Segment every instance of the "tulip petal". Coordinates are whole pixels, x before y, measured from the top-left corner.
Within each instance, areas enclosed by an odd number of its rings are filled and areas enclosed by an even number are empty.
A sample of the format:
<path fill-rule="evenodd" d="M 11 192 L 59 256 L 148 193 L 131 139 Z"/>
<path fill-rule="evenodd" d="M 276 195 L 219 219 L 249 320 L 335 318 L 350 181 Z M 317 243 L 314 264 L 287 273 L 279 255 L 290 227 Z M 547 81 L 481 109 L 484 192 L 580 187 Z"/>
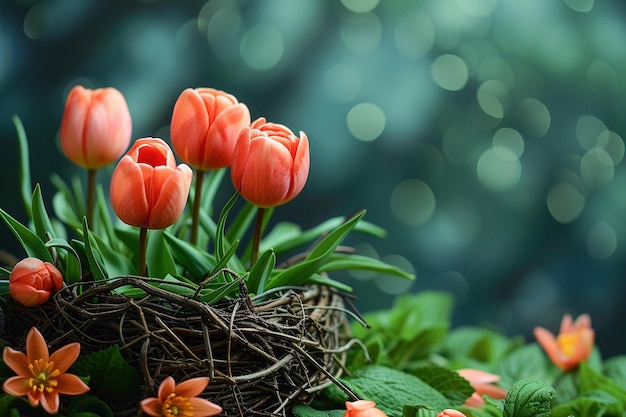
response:
<path fill-rule="evenodd" d="M 168 396 L 175 391 L 176 386 L 175 381 L 172 376 L 167 376 L 161 383 L 158 389 L 158 397 L 161 403 L 165 402 Z"/>
<path fill-rule="evenodd" d="M 113 173 L 110 183 L 110 196 L 112 207 L 117 215 L 123 222 L 136 227 L 143 226 L 147 223 L 149 212 L 149 208 L 144 183 L 143 175 L 140 167 L 134 163 L 131 157 L 127 155 L 121 159 Z"/>
<path fill-rule="evenodd" d="M 308 177 L 310 164 L 309 145 L 307 136 L 304 132 L 300 132 L 300 137 L 297 141 L 297 146 L 295 155 L 293 159 L 292 178 L 291 188 L 288 193 L 289 199 L 293 198 L 301 192 L 304 187 Z"/>
<path fill-rule="evenodd" d="M 42 304 L 48 300 L 51 295 L 49 291 L 43 290 L 39 290 L 30 285 L 23 285 L 20 283 L 9 283 L 9 289 L 11 297 L 23 305 L 28 307 L 35 306 Z"/>
<path fill-rule="evenodd" d="M 234 105 L 230 104 L 218 113 L 209 128 L 205 140 L 206 145 L 201 156 L 203 163 L 201 168 L 204 170 L 212 170 L 222 168 L 231 164 L 233 157 L 233 152 L 240 132 L 250 124 L 250 116 L 248 108 L 242 103 Z"/>
<path fill-rule="evenodd" d="M 198 154 L 203 153 L 204 139 L 209 128 L 209 117 L 202 96 L 197 92 L 190 88 L 182 92 L 175 104 L 171 121 L 170 129 L 172 145 L 175 151 L 182 160 L 194 166 L 198 159 Z"/>
<path fill-rule="evenodd" d="M 147 225 L 148 229 L 159 229 L 167 227 L 174 223 L 180 216 L 185 206 L 193 174 L 192 170 L 186 164 L 181 164 L 177 169 L 173 169 L 166 167 L 157 167 L 153 172 L 151 188 L 154 195 L 155 200 L 150 202 L 151 209 Z"/>

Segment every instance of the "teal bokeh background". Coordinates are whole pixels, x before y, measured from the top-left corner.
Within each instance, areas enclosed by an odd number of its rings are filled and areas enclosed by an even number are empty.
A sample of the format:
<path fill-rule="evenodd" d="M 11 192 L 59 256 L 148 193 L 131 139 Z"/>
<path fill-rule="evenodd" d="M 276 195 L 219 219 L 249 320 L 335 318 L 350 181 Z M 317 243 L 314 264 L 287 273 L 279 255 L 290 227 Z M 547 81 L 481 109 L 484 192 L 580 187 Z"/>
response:
<path fill-rule="evenodd" d="M 413 270 L 418 278 L 413 283 L 371 274 L 347 274 L 342 278 L 355 287 L 361 311 L 389 307 L 397 294 L 433 289 L 451 291 L 456 297 L 455 324 L 488 325 L 511 334 L 530 335 L 535 324 L 557 330 L 562 313 L 591 313 L 601 349 L 608 355 L 624 353 L 625 329 L 626 181 L 624 158 L 626 74 L 626 4 L 620 0 L 202 0 L 104 1 L 92 0 L 3 0 L 0 4 L 0 139 L 5 157 L 0 167 L 0 207 L 24 220 L 17 184 L 17 142 L 10 117 L 20 115 L 31 142 L 33 180 L 43 184 L 45 197 L 51 198 L 50 172 L 56 171 L 66 178 L 81 173 L 69 164 L 57 146 L 57 133 L 67 92 L 75 83 L 89 87 L 116 86 L 127 98 L 133 119 L 133 137 L 156 136 L 168 139 L 168 124 L 174 102 L 183 88 L 207 86 L 229 91 L 248 105 L 254 118 L 262 116 L 309 134 L 313 167 L 305 190 L 296 200 L 276 210 L 276 216 L 310 227 L 331 216 L 346 215 L 360 208 L 368 208 L 367 220 L 383 226 L 390 234 L 382 241 L 353 235 L 351 243 L 361 251 Z M 4 225 L 0 225 L 0 248 L 20 256 L 19 245 Z M 99 175 L 104 182 L 112 167 Z"/>

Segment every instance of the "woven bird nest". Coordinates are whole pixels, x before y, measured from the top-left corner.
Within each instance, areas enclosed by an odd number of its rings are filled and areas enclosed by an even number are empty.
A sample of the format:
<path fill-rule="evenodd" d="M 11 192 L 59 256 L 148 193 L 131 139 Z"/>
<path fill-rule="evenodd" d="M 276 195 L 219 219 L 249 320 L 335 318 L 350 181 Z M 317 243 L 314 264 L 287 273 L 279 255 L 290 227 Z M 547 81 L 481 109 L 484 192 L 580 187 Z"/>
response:
<path fill-rule="evenodd" d="M 353 341 L 348 338 L 344 295 L 324 286 L 280 289 L 259 299 L 249 297 L 241 280 L 240 296 L 222 300 L 210 306 L 194 297 L 175 294 L 152 285 L 161 281 L 129 276 L 97 284 L 81 283 L 69 286 L 55 294 L 49 302 L 34 308 L 14 305 L 6 323 L 5 338 L 17 348 L 23 348 L 24 337 L 31 326 L 36 326 L 49 343 L 51 351 L 74 341 L 81 342 L 81 353 L 95 352 L 117 344 L 123 357 L 140 375 L 143 396 L 132 403 L 111 405 L 117 417 L 136 415 L 139 401 L 145 397 L 155 395 L 159 382 L 169 375 L 178 381 L 200 376 L 210 376 L 210 383 L 202 396 L 220 405 L 227 416 L 286 415 L 293 404 L 309 403 L 318 391 L 337 381 L 342 372 L 346 353 Z M 143 298 L 131 298 L 115 293 L 119 287 L 133 287 L 146 293 Z"/>

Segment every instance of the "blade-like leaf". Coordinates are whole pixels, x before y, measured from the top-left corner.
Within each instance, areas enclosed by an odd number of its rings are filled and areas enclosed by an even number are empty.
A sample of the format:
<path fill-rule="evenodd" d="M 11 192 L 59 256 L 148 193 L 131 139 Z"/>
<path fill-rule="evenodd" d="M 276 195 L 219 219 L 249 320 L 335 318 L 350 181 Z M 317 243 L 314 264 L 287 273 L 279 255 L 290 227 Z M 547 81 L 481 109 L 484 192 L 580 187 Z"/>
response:
<path fill-rule="evenodd" d="M 165 231 L 163 235 L 176 262 L 189 272 L 191 276 L 198 280 L 214 269 L 217 262 L 213 256 L 204 251 L 199 250 L 197 247 Z"/>
<path fill-rule="evenodd" d="M 365 209 L 332 231 L 321 240 L 311 251 L 306 257 L 304 261 L 284 270 L 273 277 L 268 283 L 268 288 L 272 288 L 290 285 L 301 285 L 307 282 L 312 275 L 317 272 L 323 270 L 324 264 L 337 247 L 354 228 L 364 215 Z"/>
<path fill-rule="evenodd" d="M 378 259 L 360 255 L 340 253 L 333 253 L 328 259 L 321 270 L 327 272 L 342 270 L 367 270 L 400 277 L 412 280 L 415 276 L 393 265 L 384 262 Z"/>
<path fill-rule="evenodd" d="M 257 294 L 261 293 L 265 290 L 265 286 L 274 268 L 276 260 L 276 257 L 273 251 L 268 250 L 260 256 L 252 267 L 248 276 L 247 283 L 248 290 L 250 294 Z"/>
<path fill-rule="evenodd" d="M 20 175 L 19 174 L 20 184 L 20 192 L 25 209 L 30 219 L 31 216 L 31 210 L 32 204 L 31 200 L 32 194 L 31 195 L 32 190 L 30 170 L 29 153 L 28 140 L 21 119 L 15 114 L 12 119 L 17 132 L 19 147 Z"/>
<path fill-rule="evenodd" d="M 230 211 L 236 202 L 239 196 L 239 193 L 235 193 L 224 206 L 222 210 L 218 219 L 217 228 L 215 238 L 215 258 L 219 260 L 223 257 L 226 251 L 227 242 L 224 235 L 225 231 L 225 226 L 228 215 Z"/>
<path fill-rule="evenodd" d="M 68 254 L 65 258 L 64 273 L 64 279 L 67 284 L 71 284 L 80 280 L 82 275 L 81 265 L 79 256 L 75 249 L 65 240 L 56 238 L 46 242 L 46 246 L 50 248 L 52 247 L 65 249 Z"/>
<path fill-rule="evenodd" d="M 86 256 L 93 276 L 96 281 L 103 280 L 107 278 L 105 271 L 100 264 L 98 258 L 102 258 L 100 254 L 97 250 L 97 245 L 95 241 L 92 237 L 87 224 L 86 218 L 83 218 L 83 232 Z"/>
<path fill-rule="evenodd" d="M 152 277 L 159 278 L 168 276 L 169 274 L 173 275 L 177 273 L 176 264 L 168 246 L 165 242 L 164 233 L 163 229 L 149 231 L 150 232 L 147 245 L 146 255 L 149 275 Z"/>
<path fill-rule="evenodd" d="M 57 237 L 56 233 L 45 207 L 41 191 L 40 185 L 36 183 L 32 196 L 32 200 L 31 217 L 37 234 L 43 241 L 47 240 L 48 236 Z"/>
<path fill-rule="evenodd" d="M 0 209 L 0 215 L 19 241 L 29 257 L 33 257 L 38 258 L 44 261 L 53 262 L 52 256 L 46 247 L 43 240 L 39 238 L 36 234 L 8 214 L 4 210 Z"/>

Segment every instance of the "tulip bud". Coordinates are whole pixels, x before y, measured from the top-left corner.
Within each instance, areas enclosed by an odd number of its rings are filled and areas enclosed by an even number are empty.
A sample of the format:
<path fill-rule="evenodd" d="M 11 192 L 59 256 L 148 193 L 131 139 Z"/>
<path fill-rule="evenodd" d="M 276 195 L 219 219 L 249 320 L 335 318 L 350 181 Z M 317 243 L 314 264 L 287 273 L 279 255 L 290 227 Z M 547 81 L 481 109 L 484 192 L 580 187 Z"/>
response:
<path fill-rule="evenodd" d="M 291 130 L 282 125 L 268 122 L 263 118 L 259 118 L 248 127 L 242 130 L 235 146 L 231 168 L 231 178 L 234 186 L 246 200 L 259 207 L 266 208 L 283 204 L 289 201 L 299 194 L 306 182 L 308 175 L 310 162 L 308 138 L 304 132 L 300 132 L 300 137 L 296 137 Z"/>
<path fill-rule="evenodd" d="M 22 260 L 15 265 L 10 274 L 9 281 L 9 291 L 12 298 L 25 306 L 34 306 L 39 305 L 47 301 L 52 294 L 60 290 L 63 285 L 63 277 L 60 271 L 52 264 L 36 258 L 29 257 Z"/>
<path fill-rule="evenodd" d="M 113 173 L 110 184 L 110 198 L 113 209 L 117 215 L 123 222 L 133 226 L 151 229 L 159 229 L 167 227 L 174 223 L 180 216 L 185 206 L 192 178 L 192 171 L 190 167 L 184 164 L 176 165 L 174 154 L 166 142 L 158 138 L 143 138 L 137 140 L 128 152 L 119 162 Z"/>
<path fill-rule="evenodd" d="M 86 169 L 97 170 L 117 160 L 129 146 L 132 128 L 132 122 L 127 104 L 122 94 L 114 88 L 107 88 L 92 90 L 86 89 L 81 86 L 75 86 L 70 92 L 67 98 L 60 131 L 60 143 L 64 153 L 72 162 Z"/>
<path fill-rule="evenodd" d="M 375 402 L 367 400 L 358 400 L 353 402 L 349 402 L 349 401 L 345 403 L 346 411 L 344 414 L 344 417 L 387 417 L 385 413 L 377 408 Z"/>
<path fill-rule="evenodd" d="M 202 88 L 194 89 L 188 88 L 182 92 L 175 104 L 173 111 L 170 130 L 172 145 L 177 155 L 186 163 L 197 170 L 204 171 L 226 167 L 231 164 L 233 151 L 239 132 L 250 124 L 250 115 L 247 106 L 240 102 L 233 96 L 224 92 L 210 88 Z"/>
<path fill-rule="evenodd" d="M 466 417 L 465 414 L 457 410 L 453 409 L 446 409 L 437 414 L 437 417 Z"/>

